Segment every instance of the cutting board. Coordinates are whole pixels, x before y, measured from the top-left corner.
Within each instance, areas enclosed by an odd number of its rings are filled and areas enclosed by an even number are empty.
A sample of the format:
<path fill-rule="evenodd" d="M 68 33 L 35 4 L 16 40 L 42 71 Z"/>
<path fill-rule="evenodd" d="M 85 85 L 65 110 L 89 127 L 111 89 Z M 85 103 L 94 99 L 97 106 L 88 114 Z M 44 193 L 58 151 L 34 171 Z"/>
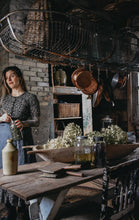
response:
<path fill-rule="evenodd" d="M 49 164 L 46 166 L 42 167 L 37 170 L 39 170 L 43 172 L 42 176 L 46 177 L 50 177 L 55 178 L 62 177 L 68 174 L 68 175 L 81 176 L 79 177 L 83 176 L 83 173 L 77 172 L 75 172 L 75 171 L 79 171 L 81 169 L 81 165 L 73 165 L 66 163 L 57 162 Z M 73 171 L 74 169 L 74 172 Z"/>

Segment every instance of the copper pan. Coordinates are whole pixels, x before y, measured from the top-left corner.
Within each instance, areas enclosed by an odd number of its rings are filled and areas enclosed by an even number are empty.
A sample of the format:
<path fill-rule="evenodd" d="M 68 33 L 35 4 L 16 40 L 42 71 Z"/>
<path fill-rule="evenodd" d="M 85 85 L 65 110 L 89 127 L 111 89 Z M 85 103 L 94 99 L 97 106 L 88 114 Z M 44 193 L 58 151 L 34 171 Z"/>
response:
<path fill-rule="evenodd" d="M 74 86 L 76 86 L 75 81 L 76 83 L 76 76 L 78 73 L 79 72 L 82 70 L 85 70 L 83 69 L 85 68 L 82 67 L 78 68 L 73 72 L 71 76 L 71 80 Z"/>
<path fill-rule="evenodd" d="M 91 84 L 87 87 L 83 89 L 81 89 L 82 92 L 87 95 L 92 95 L 96 92 L 98 88 L 98 84 L 96 80 L 92 77 Z"/>
<path fill-rule="evenodd" d="M 87 95 L 91 95 L 95 93 L 98 87 L 98 83 L 97 82 L 93 77 L 91 72 L 83 68 L 79 68 L 75 70 L 72 74 L 71 78 L 73 85 L 80 89 L 81 89 L 82 92 Z"/>
<path fill-rule="evenodd" d="M 92 78 L 93 78 L 91 72 L 88 72 L 90 71 L 83 69 L 85 68 L 79 68 L 75 70 L 72 75 L 71 78 L 72 81 L 75 86 L 80 89 L 83 89 L 87 87 L 91 84 Z"/>
<path fill-rule="evenodd" d="M 103 94 L 106 101 L 109 102 L 111 101 L 109 94 L 110 93 L 106 90 L 104 90 Z"/>

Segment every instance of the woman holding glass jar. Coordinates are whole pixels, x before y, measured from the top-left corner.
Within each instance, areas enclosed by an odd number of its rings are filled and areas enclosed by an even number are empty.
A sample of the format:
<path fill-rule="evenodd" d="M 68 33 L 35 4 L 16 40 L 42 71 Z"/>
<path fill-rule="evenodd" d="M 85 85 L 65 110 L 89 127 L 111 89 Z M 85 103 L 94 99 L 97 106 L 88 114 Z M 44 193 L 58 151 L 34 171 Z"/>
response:
<path fill-rule="evenodd" d="M 2 78 L 0 90 L 0 101 L 1 105 L 0 112 L 0 137 L 1 135 L 0 142 L 0 168 L 2 168 L 2 157 L 1 152 L 4 147 L 6 144 L 6 140 L 12 137 L 10 129 L 10 124 L 12 119 L 14 121 L 17 128 L 18 129 L 19 129 L 22 134 L 20 140 L 14 140 L 14 143 L 18 149 L 19 158 L 18 159 L 18 164 L 22 164 L 26 163 L 35 162 L 35 156 L 31 157 L 27 154 L 26 150 L 21 149 L 24 144 L 24 146 L 33 145 L 33 140 L 32 136 L 31 127 L 38 126 L 39 126 L 40 109 L 39 102 L 36 96 L 37 95 L 32 94 L 27 91 L 27 89 L 23 75 L 21 71 L 18 67 L 14 66 L 10 66 L 10 67 L 5 68 L 2 74 Z"/>

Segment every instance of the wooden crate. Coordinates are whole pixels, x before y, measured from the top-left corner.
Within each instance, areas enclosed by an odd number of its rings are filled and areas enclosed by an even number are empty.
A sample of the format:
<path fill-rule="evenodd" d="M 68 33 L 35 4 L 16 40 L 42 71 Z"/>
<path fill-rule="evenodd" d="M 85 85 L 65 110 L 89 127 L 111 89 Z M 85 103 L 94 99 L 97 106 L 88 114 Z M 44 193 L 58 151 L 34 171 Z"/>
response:
<path fill-rule="evenodd" d="M 60 118 L 75 117 L 79 117 L 80 111 L 80 103 L 58 103 L 58 117 Z"/>

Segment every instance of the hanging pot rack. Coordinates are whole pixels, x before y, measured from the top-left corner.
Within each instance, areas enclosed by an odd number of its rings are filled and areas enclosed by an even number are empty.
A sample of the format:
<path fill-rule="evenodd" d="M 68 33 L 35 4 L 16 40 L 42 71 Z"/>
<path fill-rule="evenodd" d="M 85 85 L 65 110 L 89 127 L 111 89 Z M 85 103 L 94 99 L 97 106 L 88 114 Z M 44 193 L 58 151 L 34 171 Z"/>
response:
<path fill-rule="evenodd" d="M 23 9 L 21 10 L 14 11 L 8 14 L 0 20 L 1 27 L 0 30 L 0 41 L 5 50 L 16 55 L 23 56 L 34 59 L 39 60 L 44 63 L 61 64 L 69 65 L 69 63 L 78 65 L 79 64 L 92 64 L 103 61 L 111 57 L 114 51 L 114 45 L 106 56 L 94 55 L 93 53 L 95 44 L 94 39 L 94 30 L 88 28 L 90 24 L 86 22 L 86 28 L 83 27 L 84 23 L 77 17 L 70 15 L 66 15 L 62 13 L 54 11 L 41 10 L 33 9 Z M 20 30 L 19 27 L 19 22 L 20 24 Z"/>
<path fill-rule="evenodd" d="M 3 17 L 0 21 L 0 42 L 4 49 L 13 54 L 30 58 L 44 63 L 48 63 L 56 65 L 62 64 L 63 65 L 84 65 L 89 64 L 93 65 L 102 64 L 103 65 L 107 60 L 110 65 L 114 62 L 112 58 L 115 53 L 117 49 L 117 41 L 118 37 L 118 33 L 110 34 L 102 32 L 97 33 L 93 25 L 88 21 L 83 20 L 77 16 L 69 14 L 64 14 L 60 12 L 54 11 L 43 10 L 33 9 L 23 9 L 21 10 L 17 10 L 10 13 Z M 107 52 L 104 52 L 103 46 L 109 41 L 110 43 L 110 48 L 105 48 Z M 100 39 L 106 39 L 102 43 Z"/>

